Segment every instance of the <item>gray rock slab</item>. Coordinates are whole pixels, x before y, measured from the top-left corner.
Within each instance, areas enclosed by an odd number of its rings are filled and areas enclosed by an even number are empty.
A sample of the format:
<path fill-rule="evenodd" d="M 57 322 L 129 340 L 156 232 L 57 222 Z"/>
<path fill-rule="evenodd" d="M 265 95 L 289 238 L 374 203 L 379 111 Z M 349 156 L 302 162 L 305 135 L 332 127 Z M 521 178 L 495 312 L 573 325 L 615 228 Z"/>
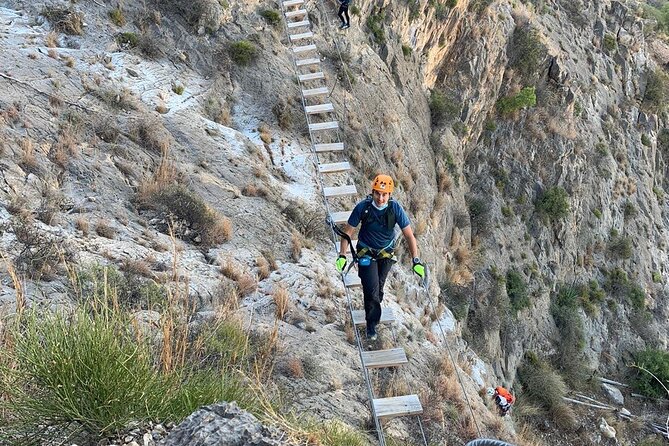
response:
<path fill-rule="evenodd" d="M 613 386 L 608 384 L 602 383 L 602 388 L 605 392 L 610 401 L 614 402 L 615 404 L 623 406 L 624 402 L 624 398 L 620 390 Z"/>

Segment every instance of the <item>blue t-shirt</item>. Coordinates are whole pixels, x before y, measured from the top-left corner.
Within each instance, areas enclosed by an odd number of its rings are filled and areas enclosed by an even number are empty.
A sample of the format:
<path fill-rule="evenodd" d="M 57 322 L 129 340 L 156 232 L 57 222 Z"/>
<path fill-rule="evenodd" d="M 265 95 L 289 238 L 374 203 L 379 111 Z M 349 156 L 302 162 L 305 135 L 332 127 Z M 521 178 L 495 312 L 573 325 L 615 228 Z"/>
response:
<path fill-rule="evenodd" d="M 364 200 L 356 205 L 349 218 L 347 223 L 352 227 L 356 227 L 360 224 L 363 212 L 369 205 L 369 216 L 365 225 L 364 223 L 359 232 L 358 241 L 364 246 L 376 249 L 390 248 L 394 240 L 394 228 L 387 228 L 385 213 L 392 207 L 394 211 L 396 224 L 402 229 L 406 228 L 410 223 L 408 216 L 400 204 L 394 200 L 389 201 L 388 206 L 382 210 L 377 210 L 368 200 Z"/>

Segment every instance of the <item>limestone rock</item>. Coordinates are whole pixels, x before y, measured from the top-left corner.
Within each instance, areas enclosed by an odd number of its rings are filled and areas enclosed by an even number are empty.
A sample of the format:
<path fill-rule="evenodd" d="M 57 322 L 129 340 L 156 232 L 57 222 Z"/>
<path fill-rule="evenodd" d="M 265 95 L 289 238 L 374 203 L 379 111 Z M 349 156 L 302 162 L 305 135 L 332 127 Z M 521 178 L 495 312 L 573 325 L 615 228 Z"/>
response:
<path fill-rule="evenodd" d="M 611 438 L 611 439 L 616 437 L 616 430 L 608 424 L 604 418 L 601 418 L 599 428 L 602 433 L 603 436 L 607 438 Z"/>
<path fill-rule="evenodd" d="M 611 385 L 602 382 L 602 387 L 605 392 L 611 401 L 618 405 L 624 405 L 624 398 L 622 394 L 619 389 Z"/>
<path fill-rule="evenodd" d="M 224 402 L 203 407 L 192 414 L 178 426 L 159 444 L 163 446 L 243 446 L 251 445 L 258 446 L 290 446 L 294 444 L 284 439 L 285 435 L 275 429 L 264 426 L 252 415 L 238 407 L 235 402 L 229 403 Z"/>

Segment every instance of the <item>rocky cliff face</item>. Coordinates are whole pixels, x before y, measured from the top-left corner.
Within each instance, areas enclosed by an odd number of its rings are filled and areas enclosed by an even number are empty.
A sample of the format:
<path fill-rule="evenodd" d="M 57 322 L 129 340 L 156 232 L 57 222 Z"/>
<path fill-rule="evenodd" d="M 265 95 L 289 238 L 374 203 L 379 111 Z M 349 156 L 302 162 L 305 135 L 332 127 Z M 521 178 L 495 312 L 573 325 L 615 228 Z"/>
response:
<path fill-rule="evenodd" d="M 358 0 L 349 31 L 336 31 L 335 5 L 317 0 L 307 6 L 344 135 L 359 192 L 367 190 L 369 178 L 378 171 L 390 172 L 399 183 L 397 198 L 411 213 L 423 258 L 429 262 L 434 279 L 431 289 L 461 321 L 455 324 L 449 310 L 434 319 L 449 323 L 460 351 L 460 368 L 470 372 L 466 387 L 474 399 L 479 388 L 514 380 L 526 350 L 546 357 L 573 353 L 584 358 L 578 364 L 601 373 L 623 373 L 630 353 L 647 346 L 669 346 L 666 203 L 663 189 L 667 155 L 661 59 L 665 46 L 655 39 L 649 46 L 636 4 L 614 1 L 544 1 L 516 2 L 479 0 L 450 2 Z M 258 293 L 247 296 L 243 304 L 271 323 L 271 292 L 279 282 L 288 286 L 297 317 L 284 327 L 290 355 L 318 358 L 328 369 L 307 383 L 284 381 L 298 396 L 296 406 L 359 423 L 365 406 L 354 350 L 343 340 L 344 304 L 331 263 L 333 252 L 320 227 L 320 195 L 312 166 L 299 95 L 283 29 L 269 24 L 258 13 L 275 6 L 255 0 L 244 2 L 199 1 L 192 10 L 177 2 L 156 3 L 122 2 L 129 22 L 119 27 L 110 22 L 107 8 L 94 1 L 77 4 L 85 23 L 82 37 L 48 33 L 55 25 L 43 19 L 41 5 L 20 1 L 7 2 L 2 14 L 2 188 L 2 251 L 20 262 L 29 241 L 17 236 L 16 216 L 37 215 L 36 229 L 49 242 L 66 246 L 75 262 L 147 263 L 150 277 L 168 280 L 172 262 L 165 222 L 157 211 L 135 204 L 144 180 L 161 176 L 169 165 L 173 181 L 183 180 L 213 208 L 232 222 L 234 236 L 208 244 L 204 228 L 188 227 L 181 233 L 179 271 L 189 277 L 193 299 L 214 306 L 222 265 L 232 264 L 246 275 L 259 275 Z M 427 305 L 409 278 L 405 259 L 390 279 L 388 304 L 401 315 L 400 334 L 413 356 L 409 376 L 424 377 L 440 347 Z M 67 293 L 56 259 L 25 282 L 31 300 L 56 300 Z M 556 316 L 556 297 L 567 288 L 576 294 L 578 323 L 572 334 Z M 239 66 L 228 54 L 229 43 L 246 38 L 258 48 L 259 55 L 249 66 Z M 278 262 L 275 272 L 260 276 L 260 259 L 270 251 Z M 122 32 L 136 32 L 143 39 L 131 45 L 116 37 Z M 12 308 L 15 291 L 3 285 L 0 297 Z M 291 230 L 307 236 L 305 248 L 291 241 Z M 580 344 L 565 353 L 562 343 Z M 523 91 L 537 101 L 521 102 Z M 487 410 L 478 398 L 476 410 Z"/>

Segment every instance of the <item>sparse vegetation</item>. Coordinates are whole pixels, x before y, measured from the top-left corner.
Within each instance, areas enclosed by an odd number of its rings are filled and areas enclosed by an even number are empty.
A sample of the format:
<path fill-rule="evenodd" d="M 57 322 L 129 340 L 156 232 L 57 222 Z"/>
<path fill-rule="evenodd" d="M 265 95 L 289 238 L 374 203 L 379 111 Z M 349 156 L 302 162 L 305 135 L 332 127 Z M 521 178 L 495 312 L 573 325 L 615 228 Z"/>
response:
<path fill-rule="evenodd" d="M 281 16 L 280 12 L 274 9 L 264 9 L 260 11 L 260 15 L 264 18 L 267 23 L 273 26 L 278 26 L 281 22 Z"/>
<path fill-rule="evenodd" d="M 509 270 L 506 275 L 506 289 L 511 305 L 512 310 L 517 313 L 519 311 L 530 306 L 530 302 L 526 283 L 523 276 L 517 271 L 513 270 Z"/>
<path fill-rule="evenodd" d="M 496 107 L 499 113 L 504 116 L 510 115 L 524 108 L 536 106 L 536 94 L 535 87 L 525 87 L 518 93 L 514 95 L 501 98 L 496 102 Z"/>
<path fill-rule="evenodd" d="M 439 125 L 445 122 L 453 119 L 459 115 L 461 109 L 460 106 L 454 98 L 448 95 L 442 90 L 438 88 L 436 88 L 431 91 L 429 103 L 432 121 L 432 125 Z"/>
<path fill-rule="evenodd" d="M 490 214 L 489 201 L 478 197 L 473 197 L 468 200 L 469 214 L 473 234 L 485 234 L 489 230 Z"/>
<path fill-rule="evenodd" d="M 405 58 L 407 58 L 411 56 L 413 51 L 411 47 L 405 44 L 402 44 L 402 52 Z"/>
<path fill-rule="evenodd" d="M 514 31 L 509 48 L 509 65 L 519 74 L 526 85 L 534 82 L 535 77 L 539 70 L 546 55 L 546 48 L 541 41 L 538 31 L 529 25 L 517 26 Z"/>
<path fill-rule="evenodd" d="M 551 222 L 555 222 L 565 217 L 569 214 L 569 204 L 567 192 L 562 187 L 554 186 L 547 189 L 539 196 L 535 202 L 535 209 L 538 213 Z"/>
<path fill-rule="evenodd" d="M 132 32 L 125 32 L 118 34 L 116 39 L 120 46 L 124 49 L 130 49 L 134 48 L 138 45 L 139 39 L 136 33 Z"/>
<path fill-rule="evenodd" d="M 606 33 L 604 36 L 603 42 L 603 46 L 606 52 L 611 53 L 617 50 L 617 41 L 616 36 L 610 33 Z"/>
<path fill-rule="evenodd" d="M 657 349 L 648 349 L 637 352 L 634 356 L 634 363 L 637 367 L 633 369 L 634 374 L 633 381 L 634 388 L 640 393 L 652 397 L 661 398 L 665 398 L 669 397 L 669 359 L 669 352 Z"/>
<path fill-rule="evenodd" d="M 168 132 L 164 127 L 161 122 L 156 119 L 150 118 L 142 118 L 131 124 L 130 132 L 130 136 L 133 141 L 140 145 L 157 153 L 166 153 L 170 146 L 170 136 Z"/>
<path fill-rule="evenodd" d="M 652 143 L 650 139 L 646 134 L 642 134 L 641 137 L 641 142 L 643 146 L 649 147 L 653 144 Z"/>
<path fill-rule="evenodd" d="M 606 273 L 606 280 L 604 284 L 604 289 L 614 297 L 624 300 L 630 304 L 635 311 L 642 312 L 645 310 L 645 292 L 641 286 L 629 279 L 629 278 L 626 272 L 619 268 L 614 268 Z"/>
<path fill-rule="evenodd" d="M 239 65 L 243 66 L 248 65 L 256 59 L 258 55 L 258 50 L 254 44 L 246 40 L 242 40 L 235 42 L 231 43 L 228 47 L 228 53 L 230 57 L 233 61 Z"/>
<path fill-rule="evenodd" d="M 631 238 L 626 236 L 621 236 L 617 235 L 612 237 L 609 241 L 608 248 L 609 253 L 615 258 L 624 259 L 628 259 L 632 257 L 633 253 L 633 246 Z"/>
<path fill-rule="evenodd" d="M 668 95 L 669 81 L 669 76 L 660 69 L 659 68 L 655 70 L 647 72 L 647 79 L 646 88 L 644 93 L 643 104 L 646 108 L 652 111 L 659 111 L 665 107 Z"/>
<path fill-rule="evenodd" d="M 110 10 L 108 14 L 110 19 L 116 26 L 121 27 L 125 25 L 126 24 L 126 20 L 122 10 L 118 7 L 111 10 Z"/>
<path fill-rule="evenodd" d="M 55 30 L 70 35 L 81 35 L 83 31 L 83 14 L 73 11 L 69 9 L 52 6 L 47 6 L 42 11 L 42 15 L 47 18 L 47 19 Z"/>
<path fill-rule="evenodd" d="M 374 42 L 379 45 L 383 45 L 386 41 L 385 32 L 383 28 L 384 16 L 381 12 L 378 14 L 370 14 L 367 19 L 366 24 L 368 28 L 372 35 Z"/>

